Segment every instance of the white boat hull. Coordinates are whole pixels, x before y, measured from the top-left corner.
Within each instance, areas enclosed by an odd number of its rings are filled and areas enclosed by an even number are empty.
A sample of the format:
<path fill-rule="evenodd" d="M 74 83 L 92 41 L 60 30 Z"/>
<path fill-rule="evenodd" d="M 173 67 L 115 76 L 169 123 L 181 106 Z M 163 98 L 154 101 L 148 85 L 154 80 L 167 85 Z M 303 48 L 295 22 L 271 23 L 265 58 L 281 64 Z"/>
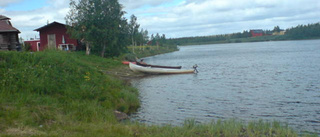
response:
<path fill-rule="evenodd" d="M 179 74 L 194 73 L 194 70 L 192 69 L 188 70 L 180 69 L 173 69 L 159 68 L 145 67 L 141 66 L 131 63 L 129 63 L 129 66 L 132 71 L 137 72 L 153 74 Z"/>

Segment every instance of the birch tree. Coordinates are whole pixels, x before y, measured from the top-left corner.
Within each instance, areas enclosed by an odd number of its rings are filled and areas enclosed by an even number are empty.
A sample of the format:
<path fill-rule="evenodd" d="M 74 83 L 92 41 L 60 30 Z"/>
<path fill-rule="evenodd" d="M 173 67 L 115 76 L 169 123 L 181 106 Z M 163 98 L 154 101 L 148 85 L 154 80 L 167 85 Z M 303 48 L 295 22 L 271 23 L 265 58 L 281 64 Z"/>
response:
<path fill-rule="evenodd" d="M 66 17 L 66 22 L 69 26 L 68 31 L 72 37 L 85 41 L 95 53 L 99 53 L 104 58 L 106 50 L 108 53 L 115 52 L 120 52 L 124 49 L 122 44 L 119 39 L 123 34 L 123 29 L 127 28 L 123 22 L 127 20 L 123 17 L 125 13 L 122 9 L 122 7 L 117 0 L 80 0 L 77 2 L 74 0 L 70 0 L 70 10 Z M 87 51 L 89 48 L 87 45 Z"/>

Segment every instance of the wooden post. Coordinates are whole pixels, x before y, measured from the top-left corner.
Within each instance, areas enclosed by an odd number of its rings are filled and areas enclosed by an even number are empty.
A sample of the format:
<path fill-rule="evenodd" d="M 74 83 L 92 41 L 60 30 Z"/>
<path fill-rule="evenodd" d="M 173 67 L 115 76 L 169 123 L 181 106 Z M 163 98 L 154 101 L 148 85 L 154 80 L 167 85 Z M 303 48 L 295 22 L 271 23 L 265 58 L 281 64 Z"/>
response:
<path fill-rule="evenodd" d="M 88 46 L 90 46 L 88 42 L 86 42 L 86 55 L 90 55 L 90 47 Z"/>

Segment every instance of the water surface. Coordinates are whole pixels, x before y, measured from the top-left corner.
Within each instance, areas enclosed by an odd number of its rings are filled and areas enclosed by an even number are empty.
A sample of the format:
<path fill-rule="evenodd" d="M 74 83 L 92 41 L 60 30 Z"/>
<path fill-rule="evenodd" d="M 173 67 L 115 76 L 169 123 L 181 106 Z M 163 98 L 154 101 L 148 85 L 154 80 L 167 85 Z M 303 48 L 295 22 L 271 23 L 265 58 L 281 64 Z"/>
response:
<path fill-rule="evenodd" d="M 204 123 L 212 120 L 236 118 L 240 120 L 249 121 L 262 119 L 265 120 L 275 120 L 288 123 L 292 127 L 301 131 L 304 130 L 320 133 L 320 40 L 308 40 L 302 41 L 264 42 L 253 43 L 200 45 L 181 47 L 180 51 L 151 57 L 145 59 L 146 63 L 164 65 L 180 65 L 186 68 L 191 68 L 194 64 L 198 64 L 199 74 L 167 75 L 157 75 L 135 80 L 131 83 L 140 90 L 141 107 L 136 114 L 132 115 L 132 119 L 150 124 L 166 124 L 179 125 L 183 123 L 185 119 L 193 118 L 197 121 Z"/>

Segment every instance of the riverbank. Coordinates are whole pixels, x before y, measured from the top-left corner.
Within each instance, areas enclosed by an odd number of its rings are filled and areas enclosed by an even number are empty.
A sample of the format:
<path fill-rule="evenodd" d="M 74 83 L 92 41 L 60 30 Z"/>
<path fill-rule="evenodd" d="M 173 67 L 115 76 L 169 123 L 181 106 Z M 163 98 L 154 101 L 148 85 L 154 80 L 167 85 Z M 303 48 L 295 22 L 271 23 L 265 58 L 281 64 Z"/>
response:
<path fill-rule="evenodd" d="M 199 42 L 195 42 L 179 43 L 182 46 L 195 45 L 199 45 L 216 44 L 235 43 L 245 43 L 258 42 L 275 41 L 280 41 L 297 40 L 311 40 L 320 39 L 320 37 L 307 38 L 295 39 L 288 38 L 284 35 L 273 35 L 269 36 L 261 36 L 257 37 L 239 38 L 234 38 L 225 40 L 217 41 L 210 41 L 202 42 L 204 41 Z"/>
<path fill-rule="evenodd" d="M 175 45 L 166 45 L 164 46 L 138 46 L 134 47 L 130 46 L 128 47 L 129 51 L 131 51 L 136 57 L 141 58 L 151 56 L 167 53 L 168 53 L 172 52 L 177 51 L 179 50 L 177 46 Z"/>
<path fill-rule="evenodd" d="M 128 121 L 118 122 L 114 114 L 114 110 L 129 113 L 137 110 L 139 106 L 138 91 L 117 78 L 120 72 L 130 72 L 126 70 L 119 70 L 126 67 L 118 60 L 102 58 L 95 56 L 86 56 L 82 53 L 75 52 L 71 53 L 60 51 L 46 51 L 33 53 L 25 52 L 0 52 L 0 136 L 264 136 L 297 136 L 299 135 L 286 125 L 276 122 L 271 123 L 258 121 L 247 124 L 235 120 L 221 121 L 217 121 L 206 124 L 199 124 L 192 120 L 186 121 L 184 125 L 178 127 L 172 126 L 149 126 L 138 123 L 133 123 Z M 122 73 L 123 78 L 129 78 L 126 73 Z"/>

